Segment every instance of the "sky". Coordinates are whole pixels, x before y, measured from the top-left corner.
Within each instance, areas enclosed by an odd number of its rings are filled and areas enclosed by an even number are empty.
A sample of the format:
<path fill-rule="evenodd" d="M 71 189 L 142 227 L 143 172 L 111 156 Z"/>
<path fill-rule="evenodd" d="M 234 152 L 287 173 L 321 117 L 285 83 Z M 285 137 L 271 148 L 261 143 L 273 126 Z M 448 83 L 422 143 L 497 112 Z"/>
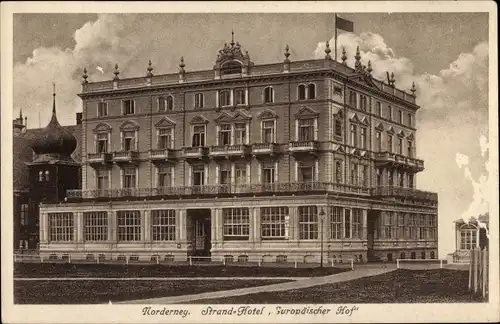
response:
<path fill-rule="evenodd" d="M 84 67 L 88 69 L 89 81 L 112 80 L 113 65 L 118 62 L 122 78 L 145 75 L 148 60 L 152 61 L 155 74 L 177 72 L 180 56 L 184 57 L 186 71 L 213 68 L 218 50 L 231 39 L 231 31 L 256 64 L 281 62 L 286 44 L 290 46 L 291 60 L 322 58 L 327 39 L 333 47 L 334 26 L 333 13 L 285 14 L 230 14 L 14 14 L 14 115 L 18 115 L 21 108 L 28 119 L 28 128 L 46 125 L 50 118 L 52 82 L 56 82 L 58 115 L 61 125 L 75 124 L 75 113 L 81 111 L 81 102 L 77 95 L 80 90 L 81 75 Z M 396 87 L 408 90 L 415 81 L 417 88 L 417 102 L 421 107 L 417 114 L 417 156 L 425 161 L 426 170 L 417 176 L 418 189 L 433 191 L 439 193 L 439 215 L 440 257 L 454 250 L 453 220 L 467 218 L 489 211 L 484 197 L 489 174 L 488 165 L 488 13 L 338 13 L 344 18 L 354 22 L 354 33 L 339 32 L 338 45 L 347 47 L 348 64 L 353 65 L 356 46 L 360 46 L 362 62 L 372 61 L 374 77 L 384 78 L 386 71 L 395 73 Z M 97 66 L 103 67 L 103 73 L 97 70 Z"/>

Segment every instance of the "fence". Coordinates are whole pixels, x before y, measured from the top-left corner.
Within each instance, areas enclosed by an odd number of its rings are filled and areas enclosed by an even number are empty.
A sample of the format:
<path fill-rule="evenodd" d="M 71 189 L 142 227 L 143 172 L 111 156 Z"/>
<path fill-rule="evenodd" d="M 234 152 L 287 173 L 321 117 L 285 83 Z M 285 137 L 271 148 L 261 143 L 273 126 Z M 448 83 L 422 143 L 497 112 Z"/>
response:
<path fill-rule="evenodd" d="M 488 294 L 488 287 L 489 281 L 488 277 L 489 271 L 489 259 L 488 248 L 481 250 L 479 247 L 474 249 L 470 250 L 469 277 L 469 286 L 468 284 L 469 291 L 473 291 L 475 293 L 481 293 L 484 299 Z"/>

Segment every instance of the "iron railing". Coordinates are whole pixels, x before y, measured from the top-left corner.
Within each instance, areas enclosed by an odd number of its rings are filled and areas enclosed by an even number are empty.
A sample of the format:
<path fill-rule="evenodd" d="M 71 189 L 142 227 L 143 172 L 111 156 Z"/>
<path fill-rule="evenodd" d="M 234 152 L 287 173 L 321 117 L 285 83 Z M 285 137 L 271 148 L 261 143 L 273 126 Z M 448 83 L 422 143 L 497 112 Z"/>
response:
<path fill-rule="evenodd" d="M 408 199 L 421 200 L 436 202 L 438 201 L 438 197 L 437 193 L 419 190 L 411 188 L 407 188 L 390 186 L 379 186 L 381 187 L 372 188 L 371 192 L 373 196 L 384 196 L 399 197 Z"/>

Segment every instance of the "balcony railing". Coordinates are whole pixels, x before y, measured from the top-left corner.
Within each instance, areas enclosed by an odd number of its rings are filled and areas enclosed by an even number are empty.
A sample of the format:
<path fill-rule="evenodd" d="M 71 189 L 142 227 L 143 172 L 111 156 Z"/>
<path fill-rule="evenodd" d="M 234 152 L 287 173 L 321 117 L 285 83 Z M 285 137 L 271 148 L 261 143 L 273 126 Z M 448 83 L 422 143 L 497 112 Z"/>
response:
<path fill-rule="evenodd" d="M 209 155 L 212 156 L 242 156 L 247 155 L 250 153 L 250 149 L 248 145 L 244 144 L 237 144 L 235 145 L 226 145 L 214 146 L 210 147 L 210 150 Z"/>
<path fill-rule="evenodd" d="M 111 162 L 112 158 L 111 154 L 106 152 L 102 152 L 100 153 L 88 153 L 87 156 L 87 161 L 90 163 L 103 163 L 103 164 Z"/>
<path fill-rule="evenodd" d="M 424 161 L 422 160 L 411 157 L 407 157 L 399 154 L 388 152 L 376 152 L 374 155 L 375 160 L 379 162 L 386 163 L 393 163 L 408 167 L 420 169 L 424 169 Z"/>
<path fill-rule="evenodd" d="M 186 158 L 201 158 L 207 155 L 208 151 L 208 147 L 187 147 L 183 148 L 183 156 Z"/>
<path fill-rule="evenodd" d="M 298 182 L 296 183 L 276 183 L 254 184 L 229 184 L 207 185 L 196 185 L 185 187 L 137 188 L 81 190 L 67 190 L 67 196 L 68 200 L 75 199 L 118 198 L 123 197 L 143 197 L 166 196 L 214 195 L 223 194 L 268 194 L 291 193 L 316 193 L 339 192 L 353 194 L 366 195 L 370 195 L 370 188 L 341 184 L 321 182 Z"/>
<path fill-rule="evenodd" d="M 396 187 L 390 186 L 385 186 L 381 187 L 377 187 L 372 189 L 372 196 L 393 197 L 399 197 L 409 199 L 418 200 L 422 200 L 434 202 L 438 202 L 438 197 L 437 193 L 424 191 L 411 188 Z"/>
<path fill-rule="evenodd" d="M 294 142 L 290 142 L 289 145 L 289 150 L 293 152 L 313 152 L 319 149 L 319 143 L 316 141 L 296 141 Z"/>
<path fill-rule="evenodd" d="M 150 150 L 150 159 L 155 160 L 161 160 L 174 159 L 175 157 L 175 151 L 169 148 L 165 148 L 167 149 L 156 149 Z"/>
<path fill-rule="evenodd" d="M 262 154 L 266 154 L 273 155 L 277 153 L 278 149 L 278 145 L 275 143 L 255 143 L 253 144 L 252 145 L 252 154 L 257 155 Z"/>
<path fill-rule="evenodd" d="M 137 160 L 139 155 L 137 151 L 117 151 L 113 153 L 113 161 L 116 162 L 133 162 Z"/>

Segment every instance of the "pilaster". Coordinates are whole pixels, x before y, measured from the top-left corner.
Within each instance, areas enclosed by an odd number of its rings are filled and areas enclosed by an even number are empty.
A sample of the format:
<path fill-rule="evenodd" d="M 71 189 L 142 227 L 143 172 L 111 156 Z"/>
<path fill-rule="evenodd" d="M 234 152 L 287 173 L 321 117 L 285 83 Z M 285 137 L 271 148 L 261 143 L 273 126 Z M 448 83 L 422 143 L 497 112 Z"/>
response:
<path fill-rule="evenodd" d="M 365 240 L 367 239 L 367 218 L 368 210 L 364 209 L 362 209 L 362 239 Z"/>
<path fill-rule="evenodd" d="M 252 241 L 256 242 L 260 242 L 261 241 L 260 220 L 260 209 L 255 207 L 251 207 L 250 210 L 251 214 L 252 224 L 251 229 Z"/>
<path fill-rule="evenodd" d="M 108 223 L 108 239 L 112 241 L 117 241 L 117 218 L 116 211 L 112 210 L 110 211 L 108 211 L 109 222 Z"/>
<path fill-rule="evenodd" d="M 216 234 L 217 242 L 223 243 L 223 220 L 222 209 L 218 208 L 216 210 L 216 225 L 217 223 Z"/>
<path fill-rule="evenodd" d="M 290 213 L 290 238 L 295 241 L 299 240 L 299 232 L 297 227 L 298 223 L 298 208 L 294 206 L 295 207 L 290 207 L 289 211 Z"/>
<path fill-rule="evenodd" d="M 181 209 L 178 214 L 179 214 L 178 224 L 179 236 L 179 241 L 185 241 L 186 239 L 187 230 L 186 225 L 186 211 L 185 209 Z"/>
<path fill-rule="evenodd" d="M 72 241 L 74 242 L 78 242 L 80 241 L 79 232 L 79 213 L 77 212 L 73 212 L 73 237 Z"/>
<path fill-rule="evenodd" d="M 76 212 L 77 220 L 76 224 L 77 232 L 77 236 L 76 238 L 78 242 L 84 242 L 85 240 L 85 236 L 84 238 L 85 232 L 84 234 L 85 229 L 84 220 L 84 216 L 83 212 Z"/>
<path fill-rule="evenodd" d="M 145 242 L 151 242 L 151 211 L 149 210 L 144 210 L 142 217 L 143 221 L 142 224 L 143 222 L 142 230 L 144 235 L 142 237 Z"/>

